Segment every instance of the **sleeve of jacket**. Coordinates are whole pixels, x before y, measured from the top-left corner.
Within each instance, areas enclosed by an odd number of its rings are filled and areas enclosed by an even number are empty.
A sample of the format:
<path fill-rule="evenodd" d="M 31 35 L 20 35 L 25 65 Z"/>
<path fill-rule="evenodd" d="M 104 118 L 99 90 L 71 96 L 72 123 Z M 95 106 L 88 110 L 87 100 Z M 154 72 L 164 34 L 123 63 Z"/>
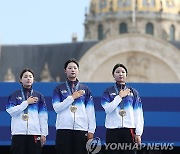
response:
<path fill-rule="evenodd" d="M 18 97 L 14 94 L 13 94 L 8 97 L 8 101 L 6 105 L 6 110 L 12 117 L 17 116 L 23 112 L 28 106 L 28 105 L 27 101 L 23 101 L 22 103 L 18 104 L 18 98 L 19 100 L 20 101 L 22 101 L 22 97 L 21 100 L 20 97 Z"/>
<path fill-rule="evenodd" d="M 88 121 L 88 132 L 93 133 L 95 132 L 96 126 L 96 121 L 95 114 L 94 103 L 93 98 L 89 89 L 88 88 L 88 92 L 86 98 L 87 96 L 86 100 L 87 104 L 86 105 L 86 110 Z"/>
<path fill-rule="evenodd" d="M 134 111 L 134 117 L 135 127 L 135 131 L 136 135 L 142 135 L 144 127 L 144 122 L 143 111 L 142 104 L 141 100 L 137 91 L 136 90 L 136 94 L 134 94 L 138 96 L 135 96 Z"/>
<path fill-rule="evenodd" d="M 59 88 L 55 88 L 53 92 L 53 98 L 52 99 L 53 107 L 56 113 L 57 113 L 61 112 L 67 108 L 72 104 L 74 100 L 72 96 L 68 96 L 67 98 L 62 101 L 61 94 L 58 89 Z"/>
<path fill-rule="evenodd" d="M 107 114 L 109 114 L 116 109 L 116 108 L 122 100 L 122 99 L 119 95 L 115 96 L 113 100 L 111 102 L 110 97 L 110 95 L 108 91 L 109 90 L 105 90 L 102 96 L 101 100 L 101 104 Z"/>
<path fill-rule="evenodd" d="M 40 96 L 40 100 L 39 104 L 40 102 L 39 109 L 39 118 L 41 131 L 41 135 L 46 136 L 48 135 L 48 113 L 47 108 L 44 97 L 41 95 Z"/>

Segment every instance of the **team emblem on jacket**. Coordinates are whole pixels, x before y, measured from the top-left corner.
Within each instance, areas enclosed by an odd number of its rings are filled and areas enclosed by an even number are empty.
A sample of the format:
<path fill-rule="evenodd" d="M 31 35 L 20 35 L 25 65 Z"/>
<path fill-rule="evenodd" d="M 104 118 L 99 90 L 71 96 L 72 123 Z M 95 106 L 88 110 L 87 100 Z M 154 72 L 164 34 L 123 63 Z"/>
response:
<path fill-rule="evenodd" d="M 18 96 L 20 97 L 16 97 L 17 100 L 22 100 L 22 97 Z"/>
<path fill-rule="evenodd" d="M 114 96 L 116 95 L 116 93 L 112 93 L 109 95 Z"/>
<path fill-rule="evenodd" d="M 65 90 L 61 90 L 62 95 L 63 94 L 68 92 Z"/>

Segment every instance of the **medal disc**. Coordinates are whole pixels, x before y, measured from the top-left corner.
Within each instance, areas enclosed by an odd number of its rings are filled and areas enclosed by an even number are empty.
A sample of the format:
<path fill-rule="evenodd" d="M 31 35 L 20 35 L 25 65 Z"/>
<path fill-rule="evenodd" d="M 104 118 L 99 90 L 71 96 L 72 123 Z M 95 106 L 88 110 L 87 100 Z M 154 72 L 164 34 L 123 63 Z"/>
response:
<path fill-rule="evenodd" d="M 28 121 L 29 117 L 28 114 L 24 114 L 23 113 L 22 118 L 24 121 Z"/>
<path fill-rule="evenodd" d="M 120 109 L 119 114 L 121 115 L 119 116 L 123 116 L 122 117 L 126 115 L 126 111 L 124 109 Z"/>
<path fill-rule="evenodd" d="M 70 108 L 71 112 L 74 113 L 77 111 L 77 107 L 74 105 L 73 104 Z"/>

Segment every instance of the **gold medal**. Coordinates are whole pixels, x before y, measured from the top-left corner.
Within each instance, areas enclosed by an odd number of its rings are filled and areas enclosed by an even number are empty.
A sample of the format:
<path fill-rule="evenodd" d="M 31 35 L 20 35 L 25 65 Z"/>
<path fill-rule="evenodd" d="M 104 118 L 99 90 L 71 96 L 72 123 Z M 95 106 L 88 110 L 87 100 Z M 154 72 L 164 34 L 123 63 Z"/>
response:
<path fill-rule="evenodd" d="M 22 118 L 24 121 L 28 121 L 29 117 L 28 114 L 24 114 L 23 113 Z"/>
<path fill-rule="evenodd" d="M 77 111 L 77 107 L 74 105 L 73 104 L 70 108 L 70 110 L 73 114 L 74 113 Z"/>
<path fill-rule="evenodd" d="M 126 111 L 124 109 L 120 109 L 119 114 L 121 115 L 119 116 L 123 116 L 122 117 L 126 115 Z"/>

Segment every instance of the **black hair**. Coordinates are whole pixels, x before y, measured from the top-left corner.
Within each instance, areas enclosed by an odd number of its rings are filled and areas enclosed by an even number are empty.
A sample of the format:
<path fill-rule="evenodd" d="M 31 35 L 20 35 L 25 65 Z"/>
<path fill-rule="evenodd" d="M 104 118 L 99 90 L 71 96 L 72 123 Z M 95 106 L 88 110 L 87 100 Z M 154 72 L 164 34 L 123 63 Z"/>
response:
<path fill-rule="evenodd" d="M 22 79 L 22 77 L 25 72 L 29 72 L 32 73 L 32 74 L 34 78 L 34 72 L 30 69 L 27 68 L 23 70 L 22 71 L 20 74 L 20 79 Z"/>
<path fill-rule="evenodd" d="M 113 67 L 112 74 L 113 76 L 115 71 L 118 67 L 121 67 L 125 69 L 127 75 L 128 73 L 127 68 L 122 64 L 119 63 L 117 64 Z"/>
<path fill-rule="evenodd" d="M 76 59 L 72 58 L 73 59 L 69 59 L 69 60 L 65 62 L 64 67 L 64 69 L 66 69 L 68 65 L 68 64 L 72 62 L 76 64 L 79 69 L 79 65 Z"/>

